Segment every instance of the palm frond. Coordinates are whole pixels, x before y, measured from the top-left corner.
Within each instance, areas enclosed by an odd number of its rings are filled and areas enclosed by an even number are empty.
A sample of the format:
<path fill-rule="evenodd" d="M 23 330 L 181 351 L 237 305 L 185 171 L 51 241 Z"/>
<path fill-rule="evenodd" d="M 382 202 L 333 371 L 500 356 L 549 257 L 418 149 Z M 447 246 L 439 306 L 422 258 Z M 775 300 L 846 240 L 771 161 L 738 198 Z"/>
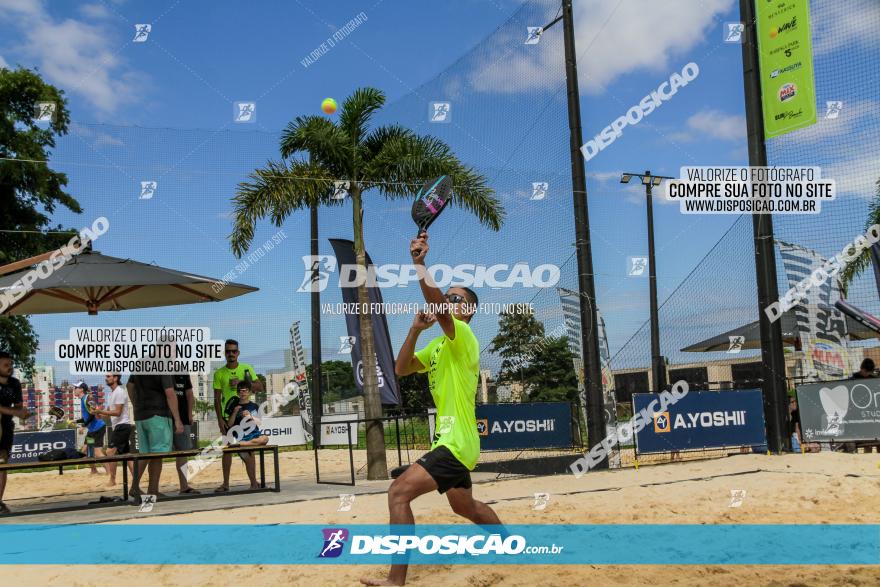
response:
<path fill-rule="evenodd" d="M 842 295 L 846 296 L 850 285 L 854 279 L 871 265 L 871 253 L 869 247 L 863 251 L 855 260 L 849 263 L 840 273 L 838 278 Z M 870 227 L 876 224 L 880 224 L 880 178 L 876 183 L 877 187 L 875 196 L 870 205 L 868 217 L 865 224 L 866 231 Z"/>
<path fill-rule="evenodd" d="M 399 134 L 390 138 L 372 161 L 368 163 L 363 180 L 366 185 L 374 186 L 387 198 L 413 197 L 424 180 L 441 175 L 449 175 L 453 182 L 453 197 L 451 205 L 458 205 L 475 214 L 482 224 L 496 231 L 501 228 L 505 215 L 501 202 L 494 196 L 494 190 L 486 184 L 486 178 L 472 168 L 463 164 L 442 140 L 429 136 Z"/>
<path fill-rule="evenodd" d="M 312 204 L 325 205 L 333 203 L 331 199 L 334 175 L 320 165 L 303 161 L 270 161 L 262 168 L 257 169 L 249 175 L 249 181 L 241 182 L 233 199 L 234 205 L 234 219 L 233 230 L 229 237 L 233 252 L 238 258 L 247 251 L 254 237 L 256 221 L 268 217 L 277 227 L 294 211 L 310 207 Z"/>
<path fill-rule="evenodd" d="M 306 152 L 310 155 L 311 161 L 317 163 L 338 174 L 343 174 L 349 171 L 349 163 L 352 152 L 352 147 L 345 135 L 334 123 L 324 117 L 315 116 L 296 117 L 281 134 L 281 156 L 287 159 L 300 152 Z"/>
<path fill-rule="evenodd" d="M 353 145 L 357 145 L 366 134 L 366 130 L 374 112 L 378 111 L 385 103 L 385 93 L 378 89 L 369 87 L 356 89 L 345 101 L 342 106 L 339 118 L 339 127 Z"/>

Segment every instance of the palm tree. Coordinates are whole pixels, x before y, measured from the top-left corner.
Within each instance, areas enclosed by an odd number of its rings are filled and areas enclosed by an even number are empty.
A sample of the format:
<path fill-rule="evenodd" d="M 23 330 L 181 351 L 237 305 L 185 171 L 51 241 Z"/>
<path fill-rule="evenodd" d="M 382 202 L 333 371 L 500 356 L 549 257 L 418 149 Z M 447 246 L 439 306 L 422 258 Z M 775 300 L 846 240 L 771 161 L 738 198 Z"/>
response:
<path fill-rule="evenodd" d="M 856 259 L 849 263 L 840 273 L 839 277 L 841 294 L 846 297 L 849 286 L 856 277 L 871 265 L 871 247 L 866 247 Z M 880 224 L 880 179 L 876 182 L 877 188 L 875 197 L 870 205 L 868 216 L 865 226 L 866 229 L 876 224 Z"/>
<path fill-rule="evenodd" d="M 239 257 L 246 252 L 253 238 L 256 221 L 267 216 L 279 227 L 291 212 L 315 206 L 340 204 L 331 199 L 335 179 L 350 181 L 348 192 L 351 198 L 354 248 L 358 265 L 366 267 L 363 227 L 363 196 L 372 189 L 388 199 L 413 198 L 418 188 L 426 179 L 446 174 L 452 178 L 454 189 L 454 203 L 475 214 L 482 224 L 497 232 L 503 221 L 504 211 L 483 176 L 459 160 L 445 143 L 431 136 L 420 136 L 397 124 L 370 129 L 372 116 L 385 104 L 385 93 L 375 88 L 361 88 L 352 93 L 343 103 L 337 123 L 320 115 L 296 117 L 283 132 L 281 142 L 282 161 L 271 161 L 251 174 L 248 181 L 240 184 L 235 198 L 234 228 L 230 238 L 233 252 Z M 377 365 L 371 319 L 366 313 L 359 316 L 364 377 L 365 413 L 367 419 L 381 419 L 382 411 L 376 369 Z M 388 479 L 381 421 L 367 422 L 368 479 Z M 368 307 L 368 293 L 365 283 L 358 286 L 358 301 Z"/>

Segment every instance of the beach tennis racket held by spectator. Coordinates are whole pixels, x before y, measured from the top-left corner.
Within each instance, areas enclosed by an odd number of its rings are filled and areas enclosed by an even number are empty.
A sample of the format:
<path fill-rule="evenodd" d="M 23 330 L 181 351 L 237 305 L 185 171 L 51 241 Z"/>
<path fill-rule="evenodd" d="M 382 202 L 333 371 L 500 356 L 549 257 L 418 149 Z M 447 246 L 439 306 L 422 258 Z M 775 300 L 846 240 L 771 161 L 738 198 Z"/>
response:
<path fill-rule="evenodd" d="M 417 198 L 412 207 L 411 215 L 418 228 L 417 237 L 434 222 L 452 198 L 452 181 L 449 176 L 444 175 L 427 181 L 417 193 Z M 418 249 L 411 253 L 415 257 L 420 254 L 422 250 Z"/>
<path fill-rule="evenodd" d="M 53 429 L 56 423 L 64 417 L 64 410 L 58 406 L 51 406 L 48 411 L 48 417 L 41 423 L 40 431 L 49 431 Z"/>

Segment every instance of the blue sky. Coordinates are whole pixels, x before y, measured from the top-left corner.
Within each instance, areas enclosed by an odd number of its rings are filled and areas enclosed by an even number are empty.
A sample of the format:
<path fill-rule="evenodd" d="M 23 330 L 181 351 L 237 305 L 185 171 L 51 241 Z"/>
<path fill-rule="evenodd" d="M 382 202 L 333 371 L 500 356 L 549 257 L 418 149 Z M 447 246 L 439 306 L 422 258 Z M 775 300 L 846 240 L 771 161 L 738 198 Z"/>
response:
<path fill-rule="evenodd" d="M 458 209 L 445 214 L 432 231 L 434 263 L 565 263 L 561 285 L 575 286 L 567 126 L 560 26 L 548 31 L 537 46 L 524 46 L 526 26 L 547 23 L 555 15 L 557 3 L 461 0 L 431 4 L 384 0 L 373 2 L 165 2 L 101 1 L 77 4 L 0 0 L 0 65 L 38 67 L 47 80 L 66 90 L 74 126 L 53 154 L 53 167 L 70 174 L 69 190 L 83 205 L 84 215 L 56 213 L 58 222 L 81 227 L 102 214 L 110 219 L 111 231 L 94 247 L 102 252 L 220 278 L 237 265 L 228 247 L 230 201 L 237 183 L 277 154 L 278 133 L 295 115 L 320 114 L 320 101 L 329 95 L 340 101 L 356 87 L 375 86 L 387 92 L 388 104 L 376 123 L 396 122 L 446 140 L 461 158 L 484 173 L 509 212 L 503 231 L 494 235 Z M 644 195 L 640 186 L 620 186 L 619 172 L 645 170 L 676 176 L 683 165 L 747 164 L 740 45 L 722 43 L 725 22 L 739 20 L 735 0 L 611 1 L 588 0 L 575 5 L 584 140 L 589 139 L 692 60 L 700 66 L 700 76 L 587 164 L 593 249 L 599 307 L 605 317 L 613 355 L 648 318 L 647 279 L 627 277 L 627 257 L 646 255 Z M 260 292 L 222 303 L 99 315 L 58 315 L 33 318 L 43 341 L 38 360 L 51 360 L 51 342 L 76 325 L 152 326 L 164 324 L 210 326 L 218 338 L 235 337 L 260 371 L 279 366 L 290 322 L 303 319 L 308 347 L 308 295 L 296 293 L 308 248 L 308 215 L 297 212 L 282 225 L 286 240 L 235 280 L 261 287 Z M 796 138 L 801 143 L 780 152 L 806 156 L 788 163 L 836 165 L 856 203 L 855 221 L 836 226 L 833 236 L 811 244 L 830 255 L 858 233 L 878 152 L 876 134 L 848 138 L 854 131 L 875 132 L 880 113 L 869 84 L 822 81 L 842 53 L 855 50 L 875 59 L 880 55 L 876 43 L 864 40 L 879 17 L 876 3 L 856 2 L 846 10 L 827 4 L 814 28 L 818 100 L 843 99 L 850 106 L 837 122 L 822 121 Z M 730 216 L 684 216 L 660 198 L 654 200 L 660 300 L 675 289 L 737 218 Z M 384 202 L 367 199 L 367 248 L 376 263 L 404 263 L 413 229 L 406 202 Z M 691 343 L 753 319 L 753 283 L 741 282 L 723 286 L 738 293 L 705 305 L 706 323 L 690 335 Z M 549 329 L 562 318 L 554 291 L 484 289 L 481 301 L 535 302 Z M 349 205 L 321 214 L 321 237 L 351 238 Z M 301 61 L 360 12 L 367 18 L 307 68 Z M 327 317 L 323 329 L 324 360 L 347 357 L 335 355 L 344 320 Z M 453 106 L 452 124 L 431 124 L 426 117 L 431 100 L 449 100 Z M 830 138 L 847 148 L 818 162 L 809 159 L 809 143 Z M 235 101 L 256 101 L 256 123 L 237 124 L 232 117 Z M 480 316 L 473 325 L 484 347 L 495 333 L 496 316 Z M 384 292 L 386 301 L 419 301 L 415 286 Z M 410 317 L 389 318 L 395 348 L 403 339 Z M 551 188 L 545 201 L 529 201 L 532 181 L 549 181 Z M 141 180 L 159 180 L 158 192 L 152 200 L 137 200 Z M 731 265 L 753 266 L 751 250 L 731 251 Z M 266 220 L 260 225 L 255 247 L 279 231 Z M 138 23 L 152 24 L 146 43 L 131 42 Z M 323 301 L 338 301 L 338 293 L 329 291 Z M 332 253 L 325 239 L 320 252 Z"/>

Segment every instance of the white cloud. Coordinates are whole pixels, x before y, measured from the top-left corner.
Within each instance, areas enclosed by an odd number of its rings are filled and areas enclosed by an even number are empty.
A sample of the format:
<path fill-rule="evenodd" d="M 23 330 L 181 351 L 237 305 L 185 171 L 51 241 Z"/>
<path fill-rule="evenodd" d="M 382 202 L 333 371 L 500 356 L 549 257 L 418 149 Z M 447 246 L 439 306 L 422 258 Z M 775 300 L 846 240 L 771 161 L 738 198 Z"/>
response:
<path fill-rule="evenodd" d="M 95 19 L 108 18 L 112 15 L 105 5 L 98 3 L 94 3 L 92 4 L 85 4 L 80 6 L 79 9 L 84 16 Z"/>
<path fill-rule="evenodd" d="M 735 4 L 734 0 L 663 0 L 627 0 L 618 3 L 605 0 L 584 0 L 577 3 L 575 11 L 575 29 L 579 76 L 582 87 L 588 93 L 599 94 L 621 75 L 640 70 L 665 73 L 682 65 L 673 62 L 705 39 L 716 26 L 718 17 L 728 12 Z M 512 93 L 543 88 L 558 81 L 563 75 L 563 44 L 558 42 L 523 45 L 526 33 L 517 36 L 511 31 L 506 39 L 500 39 L 499 44 L 511 48 L 492 55 L 470 75 L 470 81 L 477 91 Z M 551 20 L 558 8 L 554 2 L 547 10 L 547 21 Z M 544 35 L 562 35 L 561 25 L 557 25 Z"/>
<path fill-rule="evenodd" d="M 0 56 L 0 68 L 10 68 L 9 64 L 8 64 L 2 56 Z"/>
<path fill-rule="evenodd" d="M 822 178 L 835 180 L 837 197 L 839 198 L 845 195 L 854 195 L 868 199 L 873 199 L 877 192 L 877 182 L 880 177 L 880 155 L 874 154 L 866 154 L 861 156 L 823 166 L 822 171 Z"/>
<path fill-rule="evenodd" d="M 875 0 L 848 0 L 844 2 L 824 2 L 820 7 L 814 6 L 810 16 L 813 29 L 813 54 L 822 55 L 835 51 L 852 44 L 875 47 L 877 30 L 880 23 L 880 4 Z"/>
<path fill-rule="evenodd" d="M 113 30 L 97 24 L 91 24 L 72 19 L 56 20 L 46 9 L 44 3 L 21 0 L 0 0 L 0 20 L 4 20 L 17 30 L 20 36 L 18 44 L 22 57 L 31 61 L 49 81 L 69 93 L 78 94 L 101 112 L 115 112 L 121 105 L 135 101 L 136 95 L 134 89 L 144 83 L 141 76 L 132 71 L 126 71 L 124 62 L 120 57 L 119 39 Z"/>
<path fill-rule="evenodd" d="M 677 141 L 694 141 L 702 139 L 711 139 L 731 141 L 746 140 L 746 116 L 734 114 L 727 114 L 717 110 L 707 109 L 698 112 L 689 117 L 685 124 L 685 130 L 671 133 L 670 138 Z"/>
<path fill-rule="evenodd" d="M 70 126 L 70 130 L 81 138 L 90 142 L 92 147 L 96 149 L 104 145 L 113 146 L 124 146 L 124 143 L 120 140 L 107 133 L 101 132 L 97 130 L 93 130 L 94 127 L 83 125 L 72 121 Z"/>
<path fill-rule="evenodd" d="M 880 117 L 880 101 L 870 100 L 847 101 L 845 97 L 840 97 L 844 104 L 837 117 L 832 119 L 825 118 L 827 105 L 823 103 L 817 104 L 817 120 L 815 124 L 795 132 L 780 136 L 774 139 L 774 148 L 795 148 L 807 143 L 811 144 L 821 142 L 840 137 L 850 137 L 860 132 L 872 132 L 871 124 L 864 124 L 863 120 L 874 122 Z M 872 134 L 869 140 L 873 140 Z"/>

